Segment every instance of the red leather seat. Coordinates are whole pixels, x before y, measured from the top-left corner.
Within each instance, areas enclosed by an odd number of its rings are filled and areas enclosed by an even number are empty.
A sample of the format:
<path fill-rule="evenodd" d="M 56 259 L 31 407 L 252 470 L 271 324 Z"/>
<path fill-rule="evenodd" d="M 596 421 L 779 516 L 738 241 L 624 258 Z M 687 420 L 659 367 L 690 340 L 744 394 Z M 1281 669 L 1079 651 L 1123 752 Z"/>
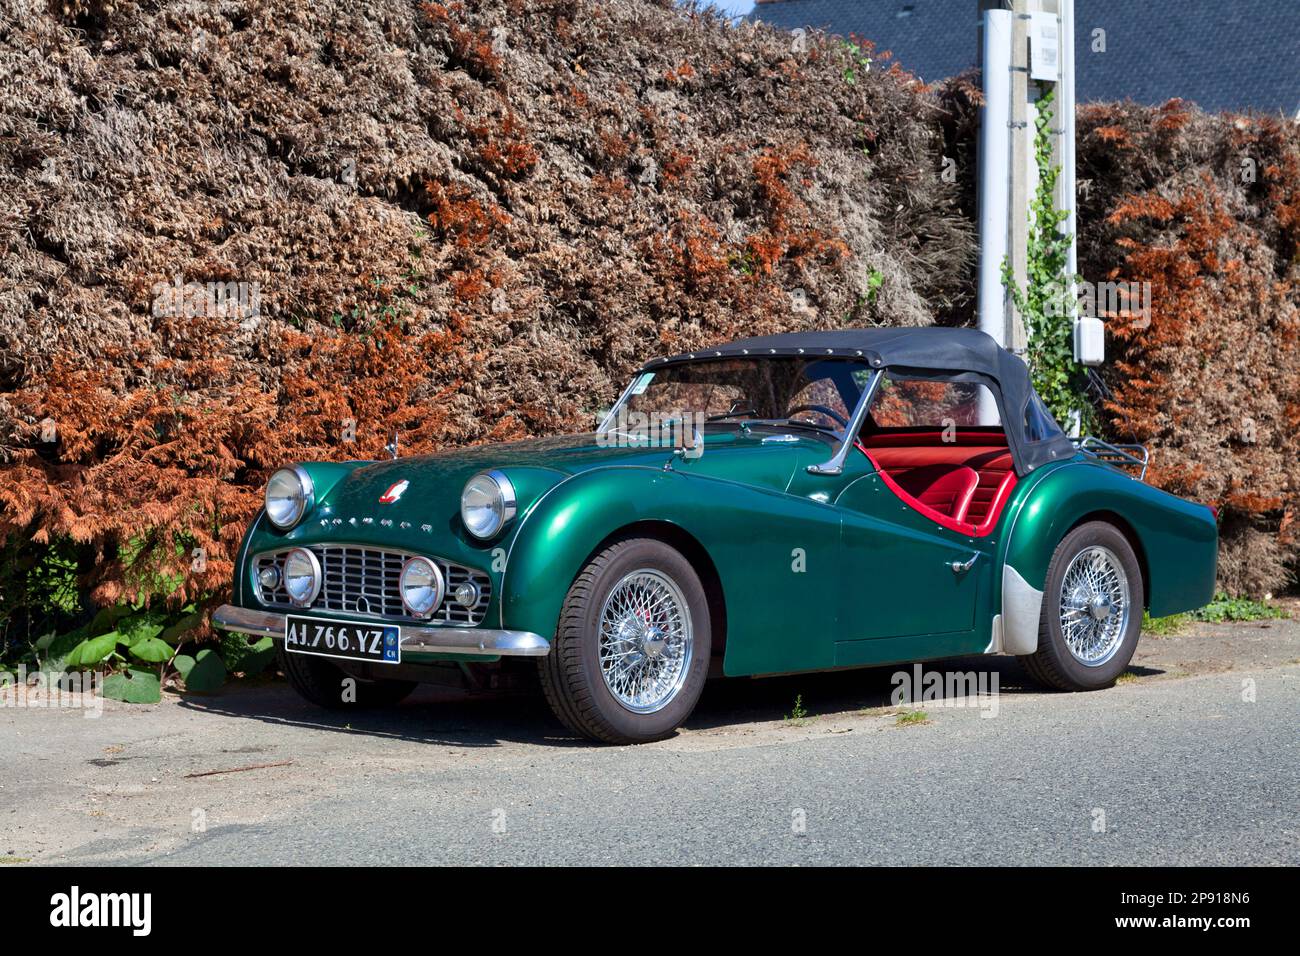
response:
<path fill-rule="evenodd" d="M 936 430 L 878 431 L 858 445 L 871 461 L 887 485 L 907 503 L 941 525 L 968 535 L 983 536 L 992 532 L 1016 482 L 1013 464 L 1004 435 L 996 431 L 973 429 L 944 434 Z M 971 478 L 973 472 L 976 482 L 969 494 L 965 490 Z"/>
<path fill-rule="evenodd" d="M 929 465 L 913 468 L 896 478 L 897 484 L 910 495 L 928 507 L 958 522 L 965 521 L 969 507 L 979 483 L 978 473 L 969 466 Z"/>

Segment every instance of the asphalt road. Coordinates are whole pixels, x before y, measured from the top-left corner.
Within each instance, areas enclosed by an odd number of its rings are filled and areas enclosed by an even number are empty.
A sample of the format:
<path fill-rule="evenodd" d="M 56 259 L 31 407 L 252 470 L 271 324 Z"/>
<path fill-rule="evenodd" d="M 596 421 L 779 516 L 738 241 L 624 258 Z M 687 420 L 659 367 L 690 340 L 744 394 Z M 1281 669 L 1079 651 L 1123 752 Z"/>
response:
<path fill-rule="evenodd" d="M 569 738 L 539 700 L 449 700 L 424 690 L 393 712 L 341 721 L 301 703 L 283 684 L 236 687 L 217 696 L 168 699 L 154 708 L 110 704 L 98 720 L 74 710 L 0 708 L 0 857 L 5 863 L 206 864 L 571 864 L 1300 864 L 1300 622 L 1260 625 L 1204 626 L 1178 638 L 1144 638 L 1131 677 L 1109 691 L 1083 695 L 1046 694 L 1024 687 L 1015 662 L 984 657 L 948 668 L 996 668 L 1001 687 L 995 703 L 959 698 L 950 706 L 925 704 L 925 719 L 905 724 L 888 702 L 893 668 L 710 685 L 691 725 L 673 740 L 640 747 L 602 748 Z M 787 720 L 798 694 L 809 714 Z"/>

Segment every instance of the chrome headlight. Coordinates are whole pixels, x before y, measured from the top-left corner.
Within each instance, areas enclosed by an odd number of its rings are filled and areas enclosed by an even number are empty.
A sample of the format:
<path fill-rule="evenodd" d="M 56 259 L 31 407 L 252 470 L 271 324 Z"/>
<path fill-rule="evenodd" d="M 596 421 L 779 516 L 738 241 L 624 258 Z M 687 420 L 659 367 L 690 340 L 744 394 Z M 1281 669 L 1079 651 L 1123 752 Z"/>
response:
<path fill-rule="evenodd" d="M 411 557 L 404 564 L 399 576 L 399 589 L 403 605 L 413 616 L 424 617 L 432 613 L 441 602 L 444 590 L 444 581 L 440 569 L 432 561 L 422 557 Z"/>
<path fill-rule="evenodd" d="M 476 475 L 468 481 L 462 493 L 461 508 L 462 521 L 469 532 L 476 537 L 482 539 L 490 538 L 499 532 L 504 525 L 513 518 L 516 512 L 516 497 L 513 485 L 502 472 L 494 470 Z"/>
<path fill-rule="evenodd" d="M 308 473 L 300 466 L 278 469 L 268 481 L 265 492 L 265 508 L 268 519 L 278 528 L 283 530 L 294 527 L 314 504 L 314 485 Z"/>
<path fill-rule="evenodd" d="M 322 584 L 322 575 L 320 563 L 312 552 L 302 548 L 295 548 L 288 553 L 284 561 L 282 577 L 284 587 L 293 603 L 300 606 L 309 606 L 319 594 Z"/>

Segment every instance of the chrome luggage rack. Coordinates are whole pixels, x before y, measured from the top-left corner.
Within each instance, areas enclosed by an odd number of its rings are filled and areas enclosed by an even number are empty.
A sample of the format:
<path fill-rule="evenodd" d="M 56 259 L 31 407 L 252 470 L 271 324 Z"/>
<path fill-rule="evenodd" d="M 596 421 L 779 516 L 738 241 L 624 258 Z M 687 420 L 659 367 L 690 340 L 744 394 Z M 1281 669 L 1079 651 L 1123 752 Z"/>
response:
<path fill-rule="evenodd" d="M 1092 436 L 1071 439 L 1078 449 L 1100 460 L 1117 467 L 1135 467 L 1139 469 L 1139 480 L 1144 480 L 1149 464 L 1149 451 L 1145 446 L 1138 444 L 1113 444 Z"/>

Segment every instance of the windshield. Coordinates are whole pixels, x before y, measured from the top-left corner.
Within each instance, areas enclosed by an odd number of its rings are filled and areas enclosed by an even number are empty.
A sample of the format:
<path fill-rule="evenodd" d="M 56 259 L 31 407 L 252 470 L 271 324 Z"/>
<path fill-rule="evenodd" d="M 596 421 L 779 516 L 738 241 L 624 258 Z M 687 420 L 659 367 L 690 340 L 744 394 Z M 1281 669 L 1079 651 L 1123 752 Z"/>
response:
<path fill-rule="evenodd" d="M 644 416 L 654 419 L 688 418 L 705 423 L 767 422 L 807 427 L 840 435 L 850 418 L 862 391 L 875 373 L 865 362 L 847 359 L 811 359 L 799 357 L 758 357 L 678 363 L 638 376 L 605 422 L 603 429 L 619 428 L 619 422 Z"/>

